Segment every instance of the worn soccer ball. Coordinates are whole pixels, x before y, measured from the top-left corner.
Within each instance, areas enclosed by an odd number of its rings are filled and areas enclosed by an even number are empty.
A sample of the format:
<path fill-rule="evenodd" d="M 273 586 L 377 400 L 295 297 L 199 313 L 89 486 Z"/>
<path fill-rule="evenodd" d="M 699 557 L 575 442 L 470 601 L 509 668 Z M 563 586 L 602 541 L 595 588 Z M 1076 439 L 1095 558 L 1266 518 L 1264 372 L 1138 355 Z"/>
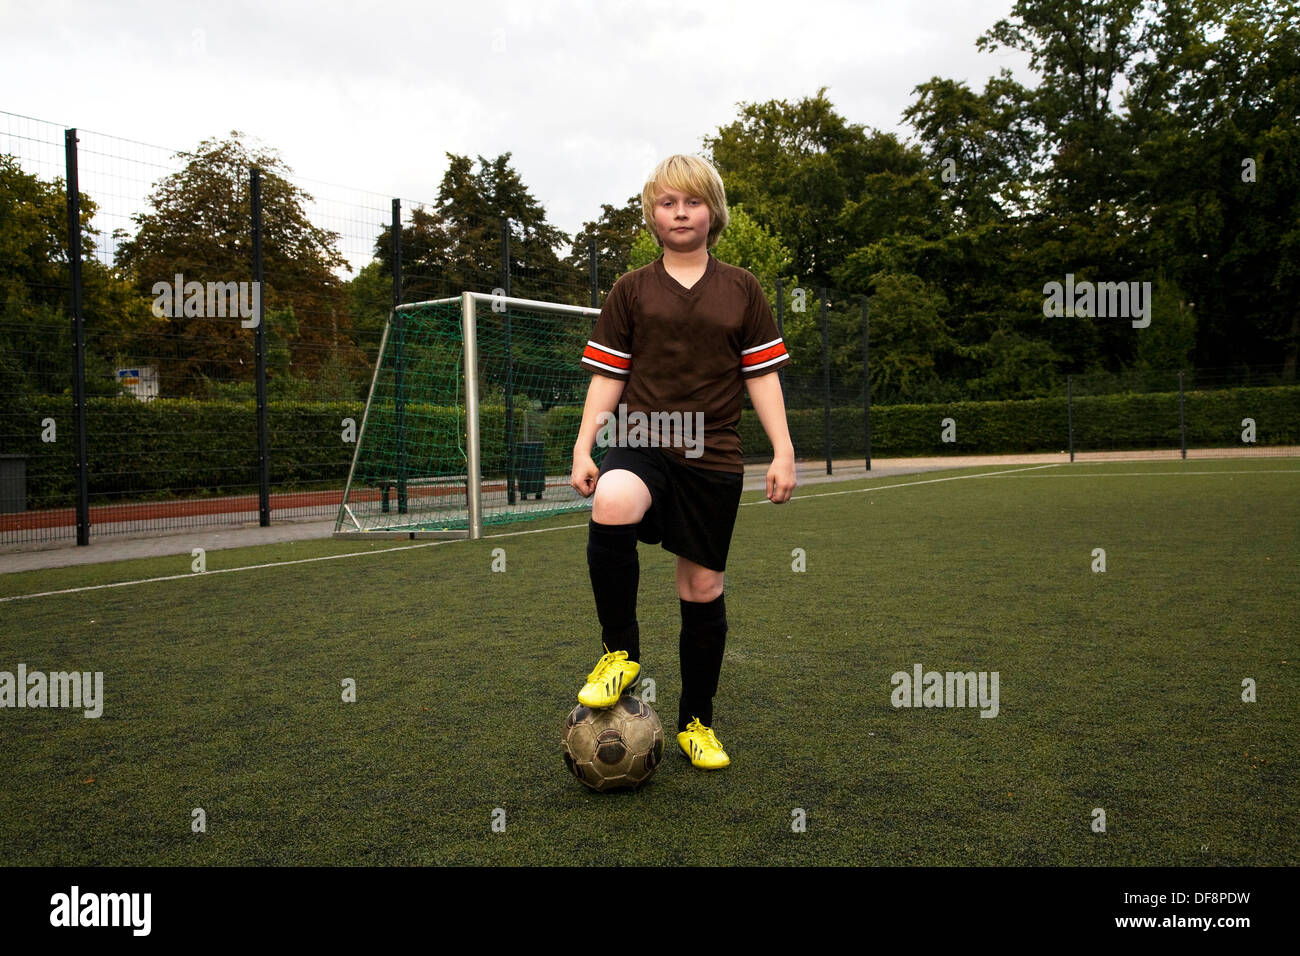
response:
<path fill-rule="evenodd" d="M 586 786 L 599 792 L 640 787 L 653 775 L 662 758 L 665 744 L 662 725 L 653 708 L 635 696 L 625 695 L 612 707 L 595 710 L 579 704 L 566 718 L 563 729 L 562 746 L 566 767 Z"/>

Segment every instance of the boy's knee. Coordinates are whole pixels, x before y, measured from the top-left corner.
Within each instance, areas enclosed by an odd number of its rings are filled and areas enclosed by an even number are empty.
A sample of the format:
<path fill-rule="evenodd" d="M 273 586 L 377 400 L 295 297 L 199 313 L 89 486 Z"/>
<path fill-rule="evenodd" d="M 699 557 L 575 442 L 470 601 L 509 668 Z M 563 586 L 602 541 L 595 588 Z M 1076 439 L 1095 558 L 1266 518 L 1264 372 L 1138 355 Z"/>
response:
<path fill-rule="evenodd" d="M 716 600 L 724 591 L 724 574 L 700 566 L 678 577 L 679 598 L 694 603 L 706 603 Z"/>
<path fill-rule="evenodd" d="M 649 491 L 642 480 L 633 473 L 622 470 L 614 470 L 602 475 L 597 485 L 593 502 L 592 518 L 598 523 L 609 525 L 635 524 L 643 518 L 651 503 Z"/>

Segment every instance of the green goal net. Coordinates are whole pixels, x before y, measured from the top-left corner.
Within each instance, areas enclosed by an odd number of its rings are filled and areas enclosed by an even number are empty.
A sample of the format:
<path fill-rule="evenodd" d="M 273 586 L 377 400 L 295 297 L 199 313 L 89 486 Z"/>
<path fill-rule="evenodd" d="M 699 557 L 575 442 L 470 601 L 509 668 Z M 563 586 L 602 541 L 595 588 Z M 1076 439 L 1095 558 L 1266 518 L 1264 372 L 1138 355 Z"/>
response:
<path fill-rule="evenodd" d="M 591 504 L 568 487 L 568 475 L 589 378 L 579 362 L 599 310 L 467 292 L 454 298 L 402 305 L 393 310 L 386 327 L 350 471 L 335 526 L 335 534 L 381 533 L 396 536 L 480 536 L 483 526 L 583 509 Z"/>

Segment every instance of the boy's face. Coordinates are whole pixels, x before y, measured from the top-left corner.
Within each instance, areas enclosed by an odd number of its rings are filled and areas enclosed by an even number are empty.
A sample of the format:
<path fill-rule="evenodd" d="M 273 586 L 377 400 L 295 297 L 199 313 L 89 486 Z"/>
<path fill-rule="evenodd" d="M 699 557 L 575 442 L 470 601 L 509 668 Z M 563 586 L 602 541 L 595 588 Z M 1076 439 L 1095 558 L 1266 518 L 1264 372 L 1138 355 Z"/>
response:
<path fill-rule="evenodd" d="M 669 189 L 658 193 L 655 202 L 655 223 L 664 247 L 677 252 L 694 252 L 701 248 L 707 248 L 708 237 L 711 220 L 709 207 L 701 197 Z"/>

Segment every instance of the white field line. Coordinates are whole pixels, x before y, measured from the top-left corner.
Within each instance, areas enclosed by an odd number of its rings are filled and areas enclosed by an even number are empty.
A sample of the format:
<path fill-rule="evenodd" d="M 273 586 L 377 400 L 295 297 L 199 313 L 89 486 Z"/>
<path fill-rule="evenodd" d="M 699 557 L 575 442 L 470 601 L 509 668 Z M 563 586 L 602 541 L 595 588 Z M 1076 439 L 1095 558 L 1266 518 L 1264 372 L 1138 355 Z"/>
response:
<path fill-rule="evenodd" d="M 996 472 L 990 472 L 898 483 L 891 485 L 880 485 L 857 489 L 792 496 L 791 501 L 846 495 L 872 493 L 882 490 L 976 478 L 980 478 L 1011 474 L 1019 472 L 1061 467 L 1060 463 L 1036 465 Z M 766 499 L 741 504 L 741 506 L 772 504 Z"/>
<path fill-rule="evenodd" d="M 1009 477 L 1026 478 L 1082 478 L 1129 477 L 1173 477 L 1196 476 L 1279 474 L 1300 475 L 1300 468 L 1293 469 L 1225 470 L 1203 471 L 1155 472 L 1105 472 L 1085 474 L 1073 473 L 1060 473 L 1037 475 L 1015 475 Z"/>
<path fill-rule="evenodd" d="M 458 543 L 465 539 L 443 539 L 417 544 L 400 545 L 381 549 L 267 563 L 262 564 L 133 580 L 4 597 L 0 597 L 0 603 L 51 596 L 169 581 L 199 579 L 221 574 L 258 570 L 387 553 L 397 551 L 415 550 Z M 1060 473 L 1049 475 L 1027 475 L 1021 473 L 1049 468 L 1060 468 L 1062 463 L 1051 463 L 993 472 L 989 472 L 872 486 L 864 488 L 792 496 L 791 501 L 847 495 L 873 493 L 884 490 L 978 478 L 1010 476 L 1025 477 L 1099 477 L 1111 475 L 1071 475 Z M 586 523 L 581 524 L 484 535 L 484 540 L 586 528 Z M 1226 474 L 1299 473 L 1293 470 L 1256 470 L 1165 473 L 1122 473 L 1133 476 L 1193 474 L 1209 475 Z M 741 507 L 772 504 L 767 499 L 742 503 Z"/>

